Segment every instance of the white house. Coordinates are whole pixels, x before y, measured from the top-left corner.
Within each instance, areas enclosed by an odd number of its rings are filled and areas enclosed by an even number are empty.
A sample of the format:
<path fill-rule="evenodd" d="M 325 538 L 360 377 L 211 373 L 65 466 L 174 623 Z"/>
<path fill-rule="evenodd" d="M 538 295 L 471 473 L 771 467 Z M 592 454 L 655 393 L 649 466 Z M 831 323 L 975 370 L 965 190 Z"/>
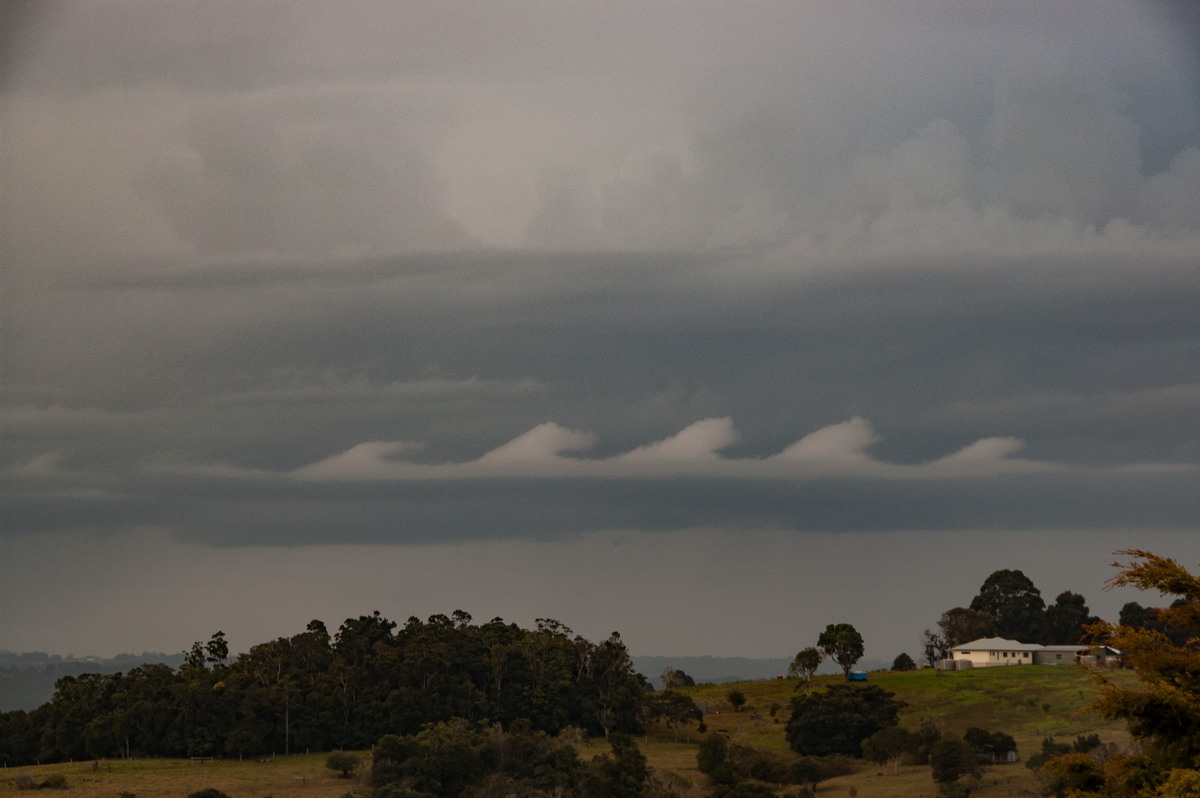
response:
<path fill-rule="evenodd" d="M 945 670 L 959 670 L 977 667 L 991 667 L 1015 665 L 1040 665 L 1082 662 L 1090 667 L 1119 667 L 1121 663 L 1121 652 L 1108 646 L 1026 644 L 1002 638 L 983 638 L 951 648 L 951 659 L 943 661 L 941 668 Z"/>
<path fill-rule="evenodd" d="M 1028 644 L 1002 638 L 984 638 L 954 647 L 950 652 L 955 668 L 980 667 L 988 667 L 1035 664 L 1035 655 L 1043 651 L 1046 647 L 1036 644 Z"/>

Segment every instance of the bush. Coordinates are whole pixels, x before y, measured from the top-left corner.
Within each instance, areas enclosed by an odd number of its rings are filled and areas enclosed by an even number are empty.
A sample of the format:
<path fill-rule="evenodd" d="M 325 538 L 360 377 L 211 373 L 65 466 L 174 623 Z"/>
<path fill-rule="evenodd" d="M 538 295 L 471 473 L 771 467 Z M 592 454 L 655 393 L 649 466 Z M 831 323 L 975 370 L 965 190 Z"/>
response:
<path fill-rule="evenodd" d="M 933 745 L 930 755 L 930 762 L 933 780 L 941 784 L 949 784 L 966 775 L 977 775 L 982 771 L 983 757 L 964 740 L 955 736 L 946 736 Z"/>
<path fill-rule="evenodd" d="M 1072 746 L 1065 743 L 1056 743 L 1052 737 L 1044 737 L 1040 752 L 1028 758 L 1025 763 L 1026 767 L 1032 770 L 1039 770 L 1049 759 L 1072 752 Z"/>
<path fill-rule="evenodd" d="M 336 751 L 329 754 L 326 760 L 326 766 L 328 769 L 340 772 L 340 778 L 349 778 L 351 772 L 357 768 L 361 760 L 358 755 L 350 752 L 340 751 Z"/>
<path fill-rule="evenodd" d="M 1002 732 L 989 732 L 981 728 L 971 727 L 964 734 L 964 740 L 973 748 L 989 756 L 993 761 L 1002 760 L 1008 752 L 1017 750 L 1015 740 L 1009 735 Z"/>
<path fill-rule="evenodd" d="M 1053 758 L 1046 762 L 1042 769 L 1041 774 L 1046 781 L 1048 790 L 1056 795 L 1079 792 L 1088 793 L 1098 790 L 1104 783 L 1104 775 L 1099 765 L 1088 754 L 1071 752 Z"/>
<path fill-rule="evenodd" d="M 861 742 L 882 729 L 897 725 L 899 712 L 906 704 L 895 699 L 894 694 L 875 685 L 861 686 L 850 684 L 829 685 L 823 693 L 812 693 L 792 699 L 792 714 L 785 727 L 786 737 L 793 750 L 800 754 L 817 756 L 839 754 L 856 757 L 862 756 Z"/>
<path fill-rule="evenodd" d="M 970 795 L 971 789 L 969 785 L 959 781 L 940 784 L 938 788 L 938 795 L 942 798 L 966 798 Z"/>
<path fill-rule="evenodd" d="M 715 784 L 720 785 L 733 784 L 737 779 L 728 760 L 729 754 L 729 744 L 726 735 L 715 733 L 707 736 L 701 741 L 697 755 L 697 768 Z"/>
<path fill-rule="evenodd" d="M 791 766 L 792 783 L 805 785 L 814 791 L 819 783 L 836 775 L 846 775 L 839 766 L 849 761 L 836 756 L 827 758 L 802 757 Z"/>
<path fill-rule="evenodd" d="M 229 798 L 228 795 L 221 791 L 211 787 L 196 792 L 190 793 L 187 798 Z"/>
<path fill-rule="evenodd" d="M 711 794 L 711 798 L 777 798 L 777 794 L 763 785 L 745 782 L 734 785 L 725 785 L 721 786 Z"/>
<path fill-rule="evenodd" d="M 66 778 L 61 774 L 51 774 L 47 776 L 40 782 L 28 774 L 21 774 L 14 779 L 14 783 L 18 790 L 62 789 L 66 789 L 68 785 Z"/>

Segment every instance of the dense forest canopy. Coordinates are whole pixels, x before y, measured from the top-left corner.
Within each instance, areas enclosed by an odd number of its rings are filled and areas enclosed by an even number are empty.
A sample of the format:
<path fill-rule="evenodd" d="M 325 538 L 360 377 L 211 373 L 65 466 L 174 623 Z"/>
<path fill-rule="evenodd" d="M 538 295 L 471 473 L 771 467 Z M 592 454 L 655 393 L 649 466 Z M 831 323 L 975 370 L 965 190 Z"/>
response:
<path fill-rule="evenodd" d="M 11 765 L 87 758 L 145 756 L 252 756 L 299 751 L 367 748 L 385 734 L 414 734 L 428 724 L 459 718 L 508 726 L 520 720 L 536 731 L 556 732 L 570 726 L 595 734 L 639 730 L 648 682 L 635 671 L 619 633 L 593 644 L 557 621 L 541 618 L 531 630 L 496 618 L 478 625 L 463 611 L 398 624 L 376 612 L 346 620 L 332 636 L 321 621 L 312 621 L 302 633 L 259 644 L 232 659 L 223 632 L 193 646 L 181 666 L 143 665 L 122 673 L 66 676 L 57 681 L 53 701 L 34 710 L 0 713 L 0 762 Z"/>

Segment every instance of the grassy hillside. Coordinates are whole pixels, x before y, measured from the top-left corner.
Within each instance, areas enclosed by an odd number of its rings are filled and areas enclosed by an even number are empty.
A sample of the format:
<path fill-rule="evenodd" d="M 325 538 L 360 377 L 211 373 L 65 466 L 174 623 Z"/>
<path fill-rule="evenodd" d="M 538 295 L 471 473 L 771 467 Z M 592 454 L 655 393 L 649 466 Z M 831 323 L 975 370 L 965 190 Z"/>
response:
<path fill-rule="evenodd" d="M 1096 689 L 1086 674 L 1073 666 L 1023 666 L 937 674 L 930 670 L 907 673 L 872 672 L 870 682 L 893 692 L 908 705 L 902 714 L 902 725 L 915 728 L 925 717 L 938 720 L 947 732 L 960 733 L 973 726 L 1008 733 L 1016 739 L 1023 758 L 1039 751 L 1041 739 L 1047 735 L 1068 741 L 1081 734 L 1098 733 L 1105 741 L 1126 742 L 1124 728 L 1082 710 Z M 205 787 L 217 787 L 234 798 L 336 798 L 366 789 L 359 781 L 338 779 L 324 767 L 325 754 L 255 762 L 221 761 L 199 764 L 178 760 L 105 761 L 97 770 L 88 762 L 0 771 L 0 798 L 16 795 L 15 777 L 26 772 L 39 779 L 50 773 L 64 774 L 69 784 L 68 798 L 178 798 Z M 708 709 L 705 718 L 709 731 L 725 731 L 736 741 L 786 752 L 784 726 L 797 680 L 773 680 L 691 687 L 685 691 Z M 859 798 L 912 798 L 936 794 L 928 767 L 902 767 L 899 775 L 864 762 L 859 772 L 823 783 L 819 795 L 849 795 L 852 787 Z M 655 769 L 673 773 L 675 781 L 689 797 L 705 795 L 710 790 L 695 766 L 696 745 L 701 736 L 694 724 L 681 730 L 677 742 L 671 729 L 655 728 L 639 744 Z M 1020 795 L 1030 785 L 1031 774 L 1022 764 L 991 767 L 976 794 L 981 797 Z M 741 712 L 734 712 L 726 697 L 731 688 L 741 690 L 748 700 Z M 592 740 L 581 753 L 592 757 L 608 749 L 602 740 Z M 841 677 L 817 677 L 815 690 Z M 1114 675 L 1120 681 L 1136 681 L 1129 671 Z"/>
<path fill-rule="evenodd" d="M 1025 666 L 942 673 L 926 670 L 903 673 L 872 672 L 870 682 L 892 692 L 908 705 L 901 715 L 902 726 L 915 729 L 925 717 L 937 720 L 946 732 L 960 734 L 972 726 L 1008 733 L 1017 741 L 1022 758 L 1038 752 L 1043 738 L 1050 735 L 1069 742 L 1079 735 L 1097 733 L 1105 742 L 1127 743 L 1123 724 L 1109 722 L 1083 709 L 1095 693 L 1096 687 L 1086 672 L 1073 666 Z M 783 733 L 790 702 L 798 682 L 792 678 L 697 687 L 685 691 L 709 710 L 705 718 L 709 731 L 725 731 L 736 741 L 782 751 L 789 750 Z M 889 771 L 883 775 L 871 763 L 864 763 L 860 773 L 824 783 L 822 791 L 834 796 L 854 786 L 860 798 L 934 795 L 929 767 L 903 767 L 899 776 Z M 975 796 L 1015 795 L 1030 784 L 1030 772 L 1021 764 L 992 767 Z M 734 712 L 726 697 L 731 688 L 742 691 L 748 702 L 741 712 Z M 676 744 L 663 745 L 662 760 L 664 767 L 680 763 Z M 644 748 L 653 761 L 659 761 L 658 742 L 666 736 L 658 731 Z M 700 786 L 705 783 L 693 762 L 683 773 Z M 840 676 L 816 677 L 813 690 L 841 680 Z M 1128 671 L 1114 674 L 1116 681 L 1133 684 L 1137 678 Z M 697 741 L 700 735 L 693 726 L 683 735 Z"/>

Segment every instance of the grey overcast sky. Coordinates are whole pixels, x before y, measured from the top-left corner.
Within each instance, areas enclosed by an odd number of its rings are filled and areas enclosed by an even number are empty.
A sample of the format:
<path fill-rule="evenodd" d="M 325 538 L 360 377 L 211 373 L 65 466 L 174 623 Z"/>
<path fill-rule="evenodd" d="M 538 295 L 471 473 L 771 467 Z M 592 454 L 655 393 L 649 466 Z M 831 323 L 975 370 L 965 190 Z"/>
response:
<path fill-rule="evenodd" d="M 1 18 L 3 319 L 0 581 L 0 648 L 83 654 L 180 650 L 222 628 L 235 649 L 377 609 L 395 620 L 461 610 L 525 624 L 552 616 L 593 640 L 619 629 L 635 654 L 791 656 L 830 623 L 853 622 L 876 660 L 918 651 L 919 634 L 1001 568 L 1024 569 L 1048 599 L 1072 589 L 1110 619 L 1124 602 L 1159 597 L 1102 590 L 1116 549 L 1142 547 L 1200 565 L 1200 27 L 1194 2 L 1076 2 L 704 2 L 125 2 L 8 2 Z"/>

